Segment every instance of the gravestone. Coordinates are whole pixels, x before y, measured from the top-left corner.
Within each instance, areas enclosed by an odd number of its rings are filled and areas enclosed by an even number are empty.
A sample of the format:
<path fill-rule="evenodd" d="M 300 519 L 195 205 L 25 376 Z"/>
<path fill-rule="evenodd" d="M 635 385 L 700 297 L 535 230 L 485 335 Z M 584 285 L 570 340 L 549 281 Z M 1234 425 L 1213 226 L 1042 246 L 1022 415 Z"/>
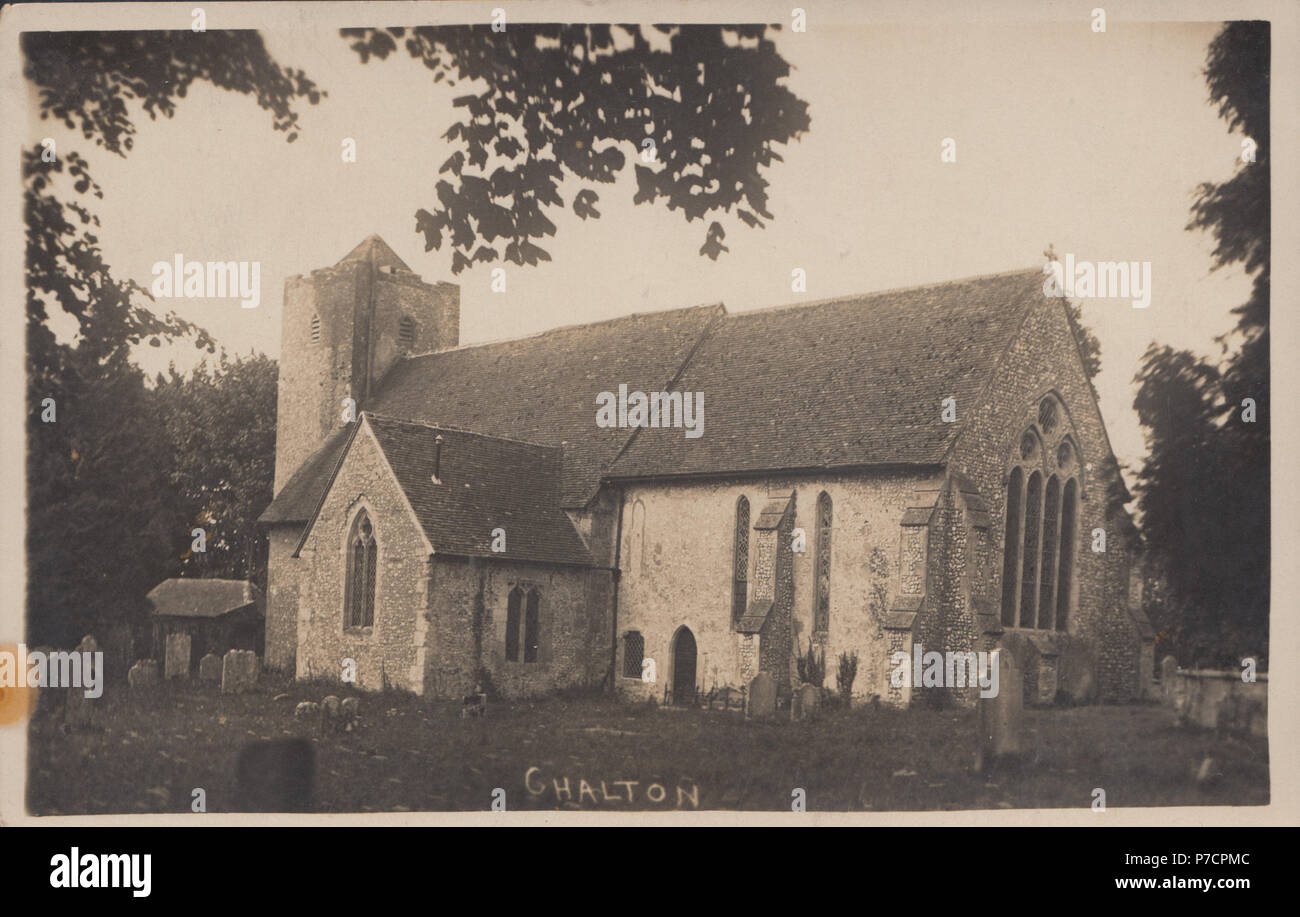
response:
<path fill-rule="evenodd" d="M 1178 666 L 1176 658 L 1167 654 L 1160 663 L 1162 697 L 1168 702 L 1174 695 Z"/>
<path fill-rule="evenodd" d="M 239 811 L 264 812 L 307 812 L 311 810 L 315 767 L 314 750 L 309 740 L 299 738 L 250 742 L 241 749 L 237 764 L 235 809 Z"/>
<path fill-rule="evenodd" d="M 255 652 L 247 650 L 229 650 L 223 659 L 221 682 L 221 694 L 240 693 L 251 689 L 257 681 L 259 661 Z"/>
<path fill-rule="evenodd" d="M 102 678 L 103 673 L 94 671 L 94 655 L 98 650 L 98 643 L 92 635 L 85 635 L 74 651 L 80 658 L 77 663 L 79 667 L 81 686 L 66 685 L 65 716 L 65 723 L 70 726 L 78 727 L 91 725 L 93 717 L 93 704 L 96 699 L 84 696 L 94 678 Z"/>
<path fill-rule="evenodd" d="M 128 672 L 128 684 L 130 688 L 135 689 L 147 688 L 156 685 L 159 679 L 159 666 L 157 661 L 152 659 L 143 659 L 137 661 Z"/>
<path fill-rule="evenodd" d="M 1003 648 L 991 653 L 990 665 L 996 665 L 999 689 L 997 696 L 978 698 L 978 737 L 980 746 L 977 764 L 986 769 L 996 761 L 1019 756 L 1023 751 L 1023 686 L 1022 677 L 1013 654 Z"/>
<path fill-rule="evenodd" d="M 199 679 L 202 681 L 209 681 L 220 682 L 222 675 L 222 662 L 221 657 L 211 653 L 202 657 L 199 664 Z"/>
<path fill-rule="evenodd" d="M 776 703 L 776 684 L 771 675 L 765 672 L 761 672 L 751 680 L 749 688 L 749 717 L 755 719 L 768 718 L 775 715 Z"/>
<path fill-rule="evenodd" d="M 167 633 L 165 640 L 164 671 L 164 678 L 168 679 L 177 678 L 189 678 L 191 655 L 191 636 L 186 632 Z"/>
<path fill-rule="evenodd" d="M 799 701 L 803 718 L 813 718 L 818 712 L 822 692 L 820 688 L 814 685 L 806 684 L 799 689 Z"/>

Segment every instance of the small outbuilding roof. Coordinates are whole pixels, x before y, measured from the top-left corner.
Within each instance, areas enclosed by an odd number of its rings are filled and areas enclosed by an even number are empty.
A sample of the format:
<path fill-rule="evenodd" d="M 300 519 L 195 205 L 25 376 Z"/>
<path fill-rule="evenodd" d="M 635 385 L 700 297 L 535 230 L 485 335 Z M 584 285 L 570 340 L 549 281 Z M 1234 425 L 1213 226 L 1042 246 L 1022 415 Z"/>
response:
<path fill-rule="evenodd" d="M 205 578 L 170 578 L 157 585 L 147 596 L 155 615 L 196 618 L 215 618 L 253 606 L 260 614 L 263 607 L 262 592 L 251 582 L 240 580 Z"/>

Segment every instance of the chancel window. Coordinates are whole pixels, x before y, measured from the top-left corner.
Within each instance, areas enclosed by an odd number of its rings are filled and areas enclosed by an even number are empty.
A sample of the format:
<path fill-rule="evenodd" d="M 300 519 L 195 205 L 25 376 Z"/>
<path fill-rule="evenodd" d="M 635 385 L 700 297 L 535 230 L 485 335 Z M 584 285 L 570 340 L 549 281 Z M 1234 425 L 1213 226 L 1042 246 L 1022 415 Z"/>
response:
<path fill-rule="evenodd" d="M 1079 492 L 1077 451 L 1062 430 L 1063 409 L 1051 395 L 1037 406 L 1036 416 L 1021 437 L 1016 448 L 1017 460 L 1007 476 L 1004 510 L 1001 622 L 1004 626 L 1067 631 L 1073 583 Z M 1055 433 L 1060 442 L 1044 441 L 1043 437 Z"/>
<path fill-rule="evenodd" d="M 375 581 L 377 566 L 377 547 L 373 526 L 367 513 L 363 510 L 354 521 L 348 545 L 347 566 L 347 600 L 346 618 L 348 627 L 366 627 L 374 625 Z"/>

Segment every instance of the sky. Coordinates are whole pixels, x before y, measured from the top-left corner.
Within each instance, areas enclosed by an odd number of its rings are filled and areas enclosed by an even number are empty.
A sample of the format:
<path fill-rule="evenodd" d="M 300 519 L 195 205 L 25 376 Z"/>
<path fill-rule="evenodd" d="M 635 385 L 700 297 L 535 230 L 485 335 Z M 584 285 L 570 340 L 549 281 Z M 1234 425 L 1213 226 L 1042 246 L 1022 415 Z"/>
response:
<path fill-rule="evenodd" d="M 290 144 L 252 99 L 196 83 L 171 119 L 152 121 L 137 109 L 135 149 L 122 159 L 31 113 L 30 132 L 86 154 L 106 197 L 97 203 L 104 254 L 116 273 L 149 285 L 153 262 L 173 259 L 259 261 L 263 299 L 257 309 L 242 309 L 237 300 L 173 299 L 157 303 L 208 329 L 231 354 L 278 353 L 284 278 L 335 263 L 364 237 L 377 232 L 426 280 L 461 284 L 461 343 L 517 337 L 557 326 L 718 301 L 734 312 L 1042 265 L 1047 245 L 1085 261 L 1150 261 L 1153 298 L 1145 310 L 1117 300 L 1084 300 L 1082 317 L 1101 341 L 1102 371 L 1096 383 L 1111 442 L 1130 482 L 1146 450 L 1132 404 L 1141 355 L 1152 340 L 1214 356 L 1250 281 L 1236 268 L 1211 273 L 1212 238 L 1185 230 L 1198 184 L 1230 178 L 1243 147 L 1209 104 L 1202 69 L 1217 23 L 1111 23 L 1105 33 L 1093 33 L 1084 20 L 1066 24 L 863 25 L 778 33 L 777 48 L 794 68 L 787 85 L 810 105 L 811 129 L 766 174 L 774 220 L 761 230 L 726 220 L 728 252 L 714 262 L 698 254 L 706 226 L 660 207 L 632 205 L 632 174 L 599 189 L 601 219 L 583 222 L 567 210 L 550 212 L 558 236 L 542 243 L 554 260 L 535 269 L 507 265 L 506 292 L 492 292 L 489 265 L 452 276 L 449 251 L 425 253 L 413 213 L 433 204 L 438 167 L 455 148 L 439 137 L 455 117 L 450 99 L 466 89 L 432 85 L 430 72 L 402 52 L 364 65 L 336 33 L 305 28 L 265 32 L 268 48 L 281 64 L 303 69 L 328 95 L 318 106 L 300 105 L 301 136 Z M 197 351 L 183 344 L 138 350 L 137 361 L 150 372 L 195 363 Z M 956 140 L 957 162 L 941 162 L 943 139 Z M 792 269 L 806 271 L 807 291 L 791 292 Z M 344 138 L 356 142 L 357 162 L 342 161 Z M 580 186 L 568 181 L 559 189 L 567 204 Z"/>

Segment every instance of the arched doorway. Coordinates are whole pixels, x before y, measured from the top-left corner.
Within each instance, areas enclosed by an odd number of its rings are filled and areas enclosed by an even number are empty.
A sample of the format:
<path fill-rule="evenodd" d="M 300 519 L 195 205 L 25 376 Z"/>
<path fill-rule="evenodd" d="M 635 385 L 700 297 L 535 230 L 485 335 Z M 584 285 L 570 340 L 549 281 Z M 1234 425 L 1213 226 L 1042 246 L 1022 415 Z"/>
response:
<path fill-rule="evenodd" d="M 689 628 L 681 626 L 673 638 L 673 680 L 672 687 L 674 704 L 680 705 L 694 703 L 696 694 L 696 672 L 697 650 L 696 640 Z"/>

